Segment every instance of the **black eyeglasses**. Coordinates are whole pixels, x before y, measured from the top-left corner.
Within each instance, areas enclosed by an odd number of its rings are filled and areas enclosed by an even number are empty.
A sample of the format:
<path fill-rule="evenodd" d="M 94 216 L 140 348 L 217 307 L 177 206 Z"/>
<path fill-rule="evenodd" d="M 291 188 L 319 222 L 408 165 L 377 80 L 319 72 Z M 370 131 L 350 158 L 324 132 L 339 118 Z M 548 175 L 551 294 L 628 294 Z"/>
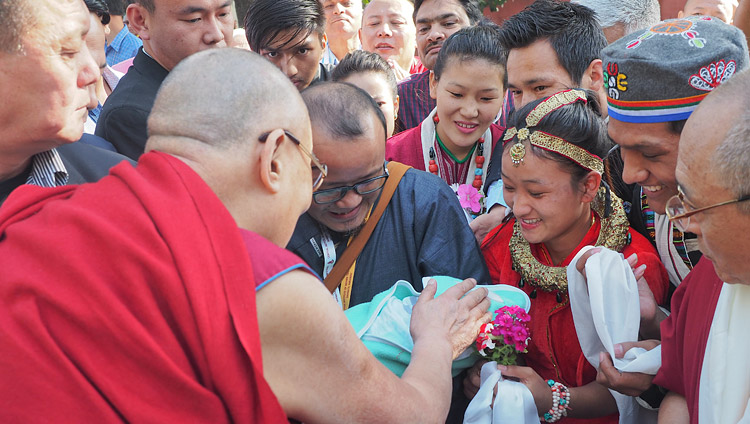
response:
<path fill-rule="evenodd" d="M 287 130 L 283 130 L 285 135 L 296 144 L 297 147 L 306 155 L 310 158 L 313 165 L 312 173 L 313 185 L 313 191 L 319 188 L 327 174 L 328 170 L 326 165 L 320 162 L 318 158 L 314 154 L 301 144 L 300 140 L 290 132 Z M 259 138 L 259 142 L 265 142 L 270 134 L 270 132 L 265 132 Z"/>
<path fill-rule="evenodd" d="M 690 221 L 690 217 L 700 212 L 710 209 L 725 205 L 742 202 L 750 199 L 750 195 L 746 195 L 734 200 L 730 200 L 688 211 L 684 201 L 684 194 L 678 185 L 678 194 L 672 197 L 667 201 L 666 208 L 666 214 L 669 220 L 673 222 L 680 231 L 685 232 L 689 225 Z"/>
<path fill-rule="evenodd" d="M 364 195 L 369 194 L 381 189 L 384 185 L 388 176 L 389 176 L 387 168 L 384 163 L 383 169 L 385 174 L 379 176 L 361 181 L 349 186 L 338 187 L 319 191 L 313 193 L 313 201 L 318 204 L 327 204 L 336 202 L 344 198 L 349 190 L 353 190 L 360 195 Z"/>

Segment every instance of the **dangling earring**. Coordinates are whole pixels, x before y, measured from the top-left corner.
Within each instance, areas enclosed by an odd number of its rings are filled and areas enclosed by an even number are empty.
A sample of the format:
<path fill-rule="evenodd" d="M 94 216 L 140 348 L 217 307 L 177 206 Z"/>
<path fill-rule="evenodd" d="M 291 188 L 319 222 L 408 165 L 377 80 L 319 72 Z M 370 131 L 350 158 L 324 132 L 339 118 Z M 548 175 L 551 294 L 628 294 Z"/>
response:
<path fill-rule="evenodd" d="M 433 122 L 437 125 L 439 122 L 440 121 L 437 113 L 437 111 L 433 117 Z"/>

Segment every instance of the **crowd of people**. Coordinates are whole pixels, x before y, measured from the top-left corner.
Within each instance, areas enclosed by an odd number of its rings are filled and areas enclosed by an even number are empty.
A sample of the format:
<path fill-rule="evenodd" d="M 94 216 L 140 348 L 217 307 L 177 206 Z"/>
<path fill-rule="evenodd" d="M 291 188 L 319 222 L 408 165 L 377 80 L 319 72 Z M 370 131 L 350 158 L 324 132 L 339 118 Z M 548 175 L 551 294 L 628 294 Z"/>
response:
<path fill-rule="evenodd" d="M 472 350 L 481 326 L 492 319 L 490 285 L 509 285 L 530 300 L 528 348 L 516 364 L 499 366 L 505 378 L 523 383 L 542 422 L 643 423 L 750 423 L 750 346 L 743 327 L 750 317 L 750 243 L 743 235 L 750 221 L 750 157 L 750 1 L 689 0 L 674 19 L 661 20 L 658 0 L 538 0 L 498 25 L 485 18 L 478 0 L 252 0 L 245 16 L 238 16 L 231 0 L 0 0 L 0 169 L 0 422 L 463 422 L 465 409 L 479 389 L 484 361 Z M 592 359 L 586 350 L 568 281 L 604 250 L 620 253 L 638 292 L 637 340 L 617 340 L 613 351 Z M 400 280 L 419 293 L 407 324 L 412 342 L 404 373 L 396 375 L 356 332 L 346 311 L 372 301 Z M 649 352 L 662 358 L 652 374 L 619 369 L 630 356 Z M 473 351 L 476 362 L 459 373 L 451 365 Z M 456 277 L 459 281 L 445 291 L 431 276 Z M 622 396 L 634 401 L 645 415 L 622 410 Z"/>

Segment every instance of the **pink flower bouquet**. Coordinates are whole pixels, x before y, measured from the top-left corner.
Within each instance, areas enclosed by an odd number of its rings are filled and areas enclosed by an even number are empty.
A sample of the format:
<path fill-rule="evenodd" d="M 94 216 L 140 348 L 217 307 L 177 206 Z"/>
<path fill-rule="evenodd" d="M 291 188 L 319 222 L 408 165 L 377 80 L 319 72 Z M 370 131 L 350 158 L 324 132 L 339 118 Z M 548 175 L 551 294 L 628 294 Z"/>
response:
<path fill-rule="evenodd" d="M 518 306 L 505 306 L 496 310 L 494 320 L 482 326 L 476 342 L 476 347 L 479 354 L 502 365 L 512 365 L 516 364 L 518 353 L 526 353 L 530 337 L 529 330 L 527 324 L 530 320 L 529 314 L 522 308 Z"/>

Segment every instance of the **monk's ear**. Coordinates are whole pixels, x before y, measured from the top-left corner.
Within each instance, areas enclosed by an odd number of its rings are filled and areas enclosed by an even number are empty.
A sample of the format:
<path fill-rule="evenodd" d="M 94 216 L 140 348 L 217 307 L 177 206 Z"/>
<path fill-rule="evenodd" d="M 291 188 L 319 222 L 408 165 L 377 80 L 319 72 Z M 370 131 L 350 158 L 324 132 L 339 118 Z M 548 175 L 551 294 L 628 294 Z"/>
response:
<path fill-rule="evenodd" d="M 279 148 L 284 139 L 285 135 L 283 129 L 276 129 L 271 131 L 264 142 L 261 142 L 260 165 L 259 169 L 261 182 L 266 189 L 273 193 L 278 193 L 281 189 L 281 176 L 282 162 Z"/>
<path fill-rule="evenodd" d="M 594 171 L 590 171 L 584 178 L 582 182 L 583 195 L 582 200 L 583 202 L 588 203 L 593 202 L 598 192 L 599 187 L 601 183 L 602 177 L 599 173 Z"/>
<path fill-rule="evenodd" d="M 430 96 L 432 99 L 436 99 L 437 95 L 437 86 L 438 82 L 433 71 L 430 71 L 429 76 L 429 92 Z"/>

